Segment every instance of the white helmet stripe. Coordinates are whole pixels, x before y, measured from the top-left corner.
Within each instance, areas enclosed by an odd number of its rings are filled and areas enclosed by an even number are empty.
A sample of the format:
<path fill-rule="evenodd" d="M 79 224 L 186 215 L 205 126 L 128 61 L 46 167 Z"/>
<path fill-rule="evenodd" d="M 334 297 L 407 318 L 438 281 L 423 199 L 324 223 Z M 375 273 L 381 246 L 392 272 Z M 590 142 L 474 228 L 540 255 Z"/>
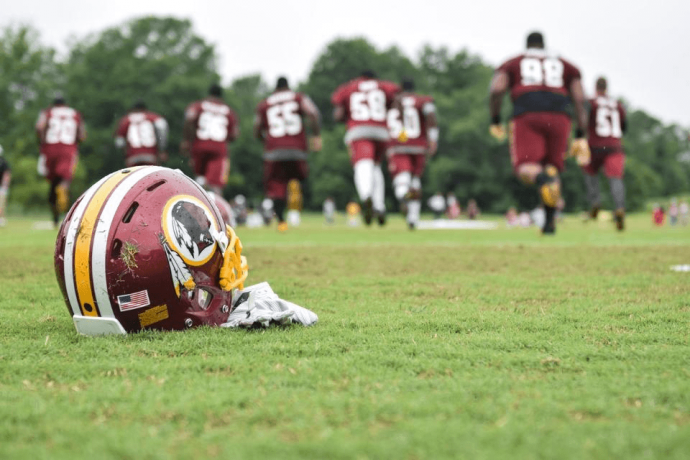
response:
<path fill-rule="evenodd" d="M 151 174 L 166 169 L 159 167 L 146 167 L 131 173 L 128 177 L 118 184 L 102 207 L 102 211 L 94 233 L 91 260 L 92 279 L 97 304 L 102 317 L 114 317 L 107 284 L 106 265 L 106 256 L 108 248 L 108 241 L 115 214 L 126 195 L 139 180 Z"/>
<path fill-rule="evenodd" d="M 82 313 L 78 302 L 74 276 L 74 254 L 77 232 L 80 227 L 83 215 L 91 200 L 102 184 L 110 178 L 114 173 L 103 178 L 86 191 L 81 201 L 75 210 L 71 218 L 70 225 L 66 235 L 66 239 L 63 252 L 64 256 L 63 266 L 65 285 L 73 315 L 81 315 Z"/>

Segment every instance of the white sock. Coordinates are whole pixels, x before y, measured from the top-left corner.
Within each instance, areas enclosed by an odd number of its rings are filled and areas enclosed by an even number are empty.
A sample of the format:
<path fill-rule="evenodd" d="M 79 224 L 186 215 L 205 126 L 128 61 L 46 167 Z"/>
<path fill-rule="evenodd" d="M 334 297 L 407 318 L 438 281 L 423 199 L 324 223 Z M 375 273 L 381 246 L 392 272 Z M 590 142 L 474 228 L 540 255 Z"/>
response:
<path fill-rule="evenodd" d="M 372 199 L 373 204 L 373 208 L 375 211 L 383 213 L 386 210 L 385 205 L 385 182 L 383 173 L 380 165 L 376 165 L 374 168 L 374 179 L 373 183 L 374 183 Z"/>
<path fill-rule="evenodd" d="M 374 162 L 370 159 L 364 159 L 357 162 L 354 166 L 354 180 L 357 191 L 361 201 L 363 202 L 370 198 L 372 198 L 374 186 Z"/>
<path fill-rule="evenodd" d="M 407 219 L 408 223 L 418 224 L 420 218 L 421 204 L 421 200 L 412 200 L 408 202 L 408 208 Z"/>
<path fill-rule="evenodd" d="M 408 172 L 403 172 L 395 176 L 393 180 L 394 192 L 396 197 L 398 201 L 402 201 L 408 192 L 410 188 L 411 180 L 411 174 Z"/>

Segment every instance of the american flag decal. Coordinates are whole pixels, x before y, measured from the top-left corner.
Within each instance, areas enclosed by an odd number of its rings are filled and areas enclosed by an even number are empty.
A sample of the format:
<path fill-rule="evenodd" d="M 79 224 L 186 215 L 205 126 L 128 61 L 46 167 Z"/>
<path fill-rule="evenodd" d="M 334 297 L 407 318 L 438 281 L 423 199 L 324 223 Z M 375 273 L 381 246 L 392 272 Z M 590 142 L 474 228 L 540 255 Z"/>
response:
<path fill-rule="evenodd" d="M 117 299 L 119 305 L 120 311 L 126 311 L 144 307 L 149 306 L 150 302 L 147 289 L 139 292 L 123 295 L 118 296 Z"/>

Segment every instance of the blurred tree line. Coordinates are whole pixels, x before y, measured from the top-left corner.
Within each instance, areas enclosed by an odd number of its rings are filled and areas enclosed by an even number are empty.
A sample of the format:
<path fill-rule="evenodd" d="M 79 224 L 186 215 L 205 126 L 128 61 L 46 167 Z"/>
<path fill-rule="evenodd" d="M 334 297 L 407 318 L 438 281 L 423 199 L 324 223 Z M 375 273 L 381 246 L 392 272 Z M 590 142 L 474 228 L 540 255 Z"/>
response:
<path fill-rule="evenodd" d="M 196 34 L 190 21 L 172 18 L 144 17 L 72 42 L 66 56 L 58 58 L 55 51 L 41 44 L 37 32 L 28 26 L 10 26 L 0 32 L 0 141 L 13 168 L 13 187 L 10 200 L 26 208 L 44 205 L 48 186 L 36 173 L 38 149 L 33 127 L 39 111 L 48 105 L 57 91 L 63 94 L 69 104 L 82 112 L 87 125 L 88 138 L 80 150 L 80 161 L 74 183 L 75 197 L 106 173 L 124 167 L 122 153 L 113 146 L 112 135 L 117 122 L 138 98 L 143 98 L 151 109 L 163 115 L 170 122 L 169 166 L 192 172 L 178 153 L 185 105 L 204 96 L 210 84 L 220 81 L 214 47 Z M 379 50 L 364 38 L 338 39 L 326 45 L 304 82 L 292 86 L 310 95 L 323 113 L 323 152 L 310 154 L 311 175 L 305 186 L 305 206 L 317 210 L 327 196 L 332 196 L 340 208 L 356 196 L 350 164 L 343 140 L 344 127 L 333 122 L 329 95 L 341 83 L 358 75 L 364 69 L 373 69 L 380 77 L 396 81 L 408 76 L 414 77 L 419 92 L 432 95 L 437 103 L 441 132 L 438 155 L 429 163 L 423 182 L 426 197 L 437 191 L 455 193 L 463 205 L 473 197 L 484 211 L 503 213 L 511 205 L 528 210 L 537 205 L 536 193 L 521 186 L 513 177 L 507 147 L 489 137 L 488 88 L 493 69 L 466 49 L 454 54 L 446 48 L 423 47 L 413 60 L 395 47 Z M 668 196 L 690 191 L 690 157 L 687 129 L 665 124 L 641 110 L 629 112 L 628 133 L 624 140 L 628 156 L 625 179 L 630 210 L 640 209 L 650 197 Z M 241 137 L 231 145 L 232 170 L 225 193 L 228 198 L 241 193 L 256 201 L 262 197 L 262 145 L 252 137 L 255 105 L 270 92 L 273 85 L 257 74 L 233 80 L 225 92 L 225 100 L 237 111 L 241 124 Z M 568 211 L 587 208 L 582 174 L 571 159 L 562 180 Z M 504 120 L 509 118 L 511 104 L 505 104 Z M 389 192 L 389 209 L 396 207 Z"/>

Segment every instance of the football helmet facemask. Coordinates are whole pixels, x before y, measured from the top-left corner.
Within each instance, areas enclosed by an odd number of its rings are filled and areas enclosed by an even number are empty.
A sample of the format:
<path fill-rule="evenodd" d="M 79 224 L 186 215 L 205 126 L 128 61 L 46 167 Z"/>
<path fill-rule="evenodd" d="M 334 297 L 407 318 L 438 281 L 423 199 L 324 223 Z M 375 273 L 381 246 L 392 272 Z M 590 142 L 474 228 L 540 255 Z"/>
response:
<path fill-rule="evenodd" d="M 58 234 L 55 252 L 55 271 L 61 291 L 78 332 L 87 335 L 120 334 L 148 329 L 181 330 L 203 325 L 215 326 L 226 322 L 232 308 L 232 289 L 242 289 L 248 270 L 241 243 L 231 228 L 226 226 L 219 210 L 203 189 L 179 171 L 153 165 L 120 170 L 105 177 L 86 191 L 73 205 L 62 224 Z"/>

